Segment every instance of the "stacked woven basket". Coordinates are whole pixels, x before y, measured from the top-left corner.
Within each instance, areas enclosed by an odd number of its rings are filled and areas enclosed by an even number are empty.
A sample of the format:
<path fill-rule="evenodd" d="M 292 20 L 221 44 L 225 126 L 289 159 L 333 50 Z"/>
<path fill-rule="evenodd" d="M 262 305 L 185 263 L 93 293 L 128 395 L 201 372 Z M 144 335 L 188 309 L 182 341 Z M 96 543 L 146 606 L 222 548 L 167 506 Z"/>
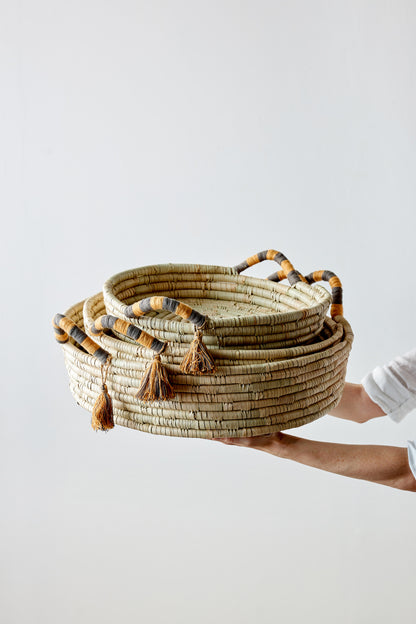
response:
<path fill-rule="evenodd" d="M 271 249 L 254 255 L 235 267 L 204 265 L 174 264 L 146 266 L 117 274 L 106 281 L 102 291 L 78 303 L 53 319 L 56 338 L 62 347 L 70 381 L 70 389 L 78 404 L 92 412 L 92 427 L 106 431 L 116 424 L 152 433 L 173 436 L 207 438 L 255 436 L 296 427 L 312 421 L 329 412 L 339 401 L 345 380 L 346 368 L 353 338 L 351 327 L 343 316 L 341 281 L 331 271 L 319 271 L 303 276 L 282 253 Z M 265 280 L 241 275 L 247 267 L 264 260 L 275 260 L 282 268 Z M 331 293 L 317 282 L 322 280 L 329 282 Z M 331 306 L 331 318 L 325 316 Z"/>

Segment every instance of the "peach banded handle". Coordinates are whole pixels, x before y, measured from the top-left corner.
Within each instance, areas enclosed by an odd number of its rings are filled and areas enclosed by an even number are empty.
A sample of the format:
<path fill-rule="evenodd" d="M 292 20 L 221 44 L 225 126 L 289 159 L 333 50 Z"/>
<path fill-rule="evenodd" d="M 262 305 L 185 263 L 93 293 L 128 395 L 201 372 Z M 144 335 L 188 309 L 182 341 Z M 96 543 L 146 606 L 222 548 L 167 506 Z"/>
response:
<path fill-rule="evenodd" d="M 300 281 L 306 281 L 303 275 L 299 271 L 295 270 L 292 264 L 283 253 L 277 251 L 272 249 L 268 249 L 257 253 L 249 257 L 241 263 L 235 266 L 234 269 L 237 273 L 240 273 L 249 267 L 265 260 L 272 260 L 278 263 L 282 267 L 282 271 L 277 272 L 268 278 L 278 277 L 273 281 L 278 281 L 281 279 L 287 278 L 290 284 L 292 285 Z"/>
<path fill-rule="evenodd" d="M 102 348 L 89 337 L 70 318 L 58 313 L 54 317 L 52 322 L 55 332 L 56 341 L 62 344 L 68 342 L 70 336 L 90 354 L 94 356 L 103 364 L 107 363 L 107 361 L 111 360 L 111 354 Z"/>
<path fill-rule="evenodd" d="M 316 271 L 306 275 L 306 280 L 309 284 L 320 281 L 327 281 L 330 285 L 332 294 L 331 317 L 333 318 L 338 315 L 343 316 L 343 288 L 340 279 L 333 272 L 326 270 L 322 270 Z"/>
<path fill-rule="evenodd" d="M 206 317 L 186 304 L 175 299 L 162 296 L 153 296 L 141 300 L 131 305 L 127 306 L 123 309 L 123 313 L 129 318 L 138 318 L 146 314 L 151 311 L 155 311 L 166 310 L 172 312 L 194 324 L 195 328 L 198 329 L 202 328 L 206 321 Z"/>
<path fill-rule="evenodd" d="M 111 315 L 103 315 L 95 319 L 91 327 L 91 332 L 98 335 L 102 334 L 104 329 L 109 329 L 114 330 L 134 340 L 139 344 L 154 351 L 156 354 L 160 354 L 164 350 L 166 343 L 159 340 L 146 332 L 126 321 Z"/>

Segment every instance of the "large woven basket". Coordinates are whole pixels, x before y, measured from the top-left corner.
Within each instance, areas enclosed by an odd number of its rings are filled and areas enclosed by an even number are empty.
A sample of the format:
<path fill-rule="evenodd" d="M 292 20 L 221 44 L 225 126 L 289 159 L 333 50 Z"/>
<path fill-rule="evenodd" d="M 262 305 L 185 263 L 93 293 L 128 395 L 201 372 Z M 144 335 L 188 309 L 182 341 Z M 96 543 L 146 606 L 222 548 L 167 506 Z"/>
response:
<path fill-rule="evenodd" d="M 281 264 L 287 268 L 271 276 L 275 281 L 239 276 L 243 266 L 271 257 L 272 251 L 256 255 L 234 268 L 193 265 L 159 265 L 127 271 L 107 280 L 103 291 L 73 306 L 62 315 L 55 315 L 54 324 L 57 338 L 62 344 L 72 394 L 80 405 L 92 413 L 105 383 L 111 399 L 115 424 L 153 433 L 174 436 L 209 438 L 229 436 L 238 437 L 260 435 L 303 425 L 329 412 L 338 402 L 344 385 L 347 361 L 353 338 L 350 326 L 342 315 L 342 290 L 338 278 L 331 272 L 316 272 L 304 277 L 284 258 Z M 175 394 L 163 400 L 143 401 L 136 396 L 155 354 L 163 363 Z M 196 375 L 183 372 L 184 357 L 202 326 L 203 342 L 215 362 L 215 370 Z M 331 297 L 326 289 L 314 283 L 318 279 L 328 280 L 332 289 L 332 320 L 325 316 Z M 292 283 L 287 286 L 279 282 L 288 276 Z"/>

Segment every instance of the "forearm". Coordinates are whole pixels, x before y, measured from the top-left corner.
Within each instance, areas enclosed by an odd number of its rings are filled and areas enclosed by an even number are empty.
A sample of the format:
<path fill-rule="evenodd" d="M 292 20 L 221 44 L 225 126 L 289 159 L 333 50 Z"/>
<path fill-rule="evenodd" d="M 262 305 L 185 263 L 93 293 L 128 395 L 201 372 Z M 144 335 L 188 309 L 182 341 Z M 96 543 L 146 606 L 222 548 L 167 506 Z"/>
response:
<path fill-rule="evenodd" d="M 309 440 L 286 434 L 275 434 L 263 445 L 258 448 L 282 458 L 289 459 L 305 465 L 313 467 L 347 477 L 366 480 L 396 488 L 416 491 L 416 481 L 411 473 L 408 461 L 406 448 L 372 445 L 359 445 L 331 443 Z"/>
<path fill-rule="evenodd" d="M 354 384 L 346 381 L 341 398 L 337 406 L 331 410 L 330 415 L 335 416 L 339 418 L 351 420 L 356 422 L 363 423 L 373 418 L 385 415 L 381 407 L 372 401 L 361 384 Z"/>

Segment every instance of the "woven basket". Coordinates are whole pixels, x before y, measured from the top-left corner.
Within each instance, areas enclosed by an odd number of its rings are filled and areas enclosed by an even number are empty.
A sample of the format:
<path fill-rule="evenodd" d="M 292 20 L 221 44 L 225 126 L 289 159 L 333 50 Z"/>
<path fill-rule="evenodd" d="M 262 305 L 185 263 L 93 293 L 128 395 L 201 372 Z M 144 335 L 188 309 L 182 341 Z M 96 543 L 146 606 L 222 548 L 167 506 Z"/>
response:
<path fill-rule="evenodd" d="M 292 268 L 273 276 L 277 282 L 239 276 L 238 268 L 185 265 L 157 265 L 118 274 L 107 281 L 103 292 L 90 297 L 54 318 L 55 335 L 62 345 L 72 393 L 81 406 L 93 412 L 104 385 L 111 398 L 114 423 L 148 432 L 173 436 L 206 438 L 260 435 L 303 425 L 327 413 L 338 403 L 344 385 L 347 361 L 353 338 L 351 328 L 342 315 L 342 292 L 339 280 L 330 272 L 316 272 L 305 277 Z M 165 366 L 175 395 L 162 401 L 142 401 L 136 395 L 155 353 Z M 183 373 L 181 366 L 198 324 L 203 327 L 203 340 L 215 363 L 215 372 L 196 375 Z M 324 317 L 331 298 L 325 288 L 311 283 L 326 278 L 332 286 L 334 319 Z M 308 332 L 298 333 L 295 324 L 312 319 Z M 135 307 L 142 313 L 138 320 L 128 308 L 144 298 L 147 303 Z M 172 297 L 181 298 L 182 306 L 172 313 Z M 292 284 L 289 288 L 278 282 L 292 272 Z M 159 314 L 156 310 L 169 298 L 168 308 Z"/>
<path fill-rule="evenodd" d="M 193 338 L 194 326 L 170 310 L 157 308 L 153 302 L 159 303 L 159 297 L 168 297 L 181 302 L 205 316 L 204 337 L 208 346 L 256 349 L 290 346 L 308 341 L 322 330 L 324 319 L 332 298 L 325 288 L 316 284 L 312 286 L 301 279 L 294 280 L 291 286 L 274 281 L 239 275 L 236 268 L 206 265 L 186 265 L 170 264 L 143 267 L 117 274 L 106 281 L 103 288 L 104 301 L 107 312 L 149 331 L 154 330 L 162 340 L 190 343 Z M 146 315 L 138 308 L 138 320 L 131 309 L 141 299 Z"/>

